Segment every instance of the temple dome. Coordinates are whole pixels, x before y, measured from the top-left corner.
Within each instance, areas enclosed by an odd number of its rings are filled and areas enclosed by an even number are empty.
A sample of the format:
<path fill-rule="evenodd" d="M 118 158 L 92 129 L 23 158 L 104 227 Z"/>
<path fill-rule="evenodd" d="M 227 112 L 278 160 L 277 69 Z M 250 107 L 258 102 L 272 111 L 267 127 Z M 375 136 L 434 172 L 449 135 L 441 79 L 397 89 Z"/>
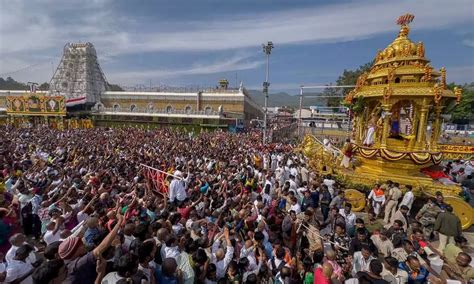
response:
<path fill-rule="evenodd" d="M 390 92 L 390 96 L 413 96 L 422 97 L 427 96 L 432 97 L 436 96 L 443 97 L 459 98 L 459 96 L 447 88 L 446 83 L 446 70 L 442 67 L 438 72 L 430 65 L 430 61 L 425 56 L 425 48 L 422 42 L 415 43 L 408 37 L 410 30 L 407 22 L 400 24 L 401 27 L 397 37 L 384 49 L 378 51 L 374 59 L 374 64 L 368 72 L 364 73 L 358 78 L 355 89 L 345 98 L 349 104 L 353 98 L 362 97 L 380 97 L 387 96 L 387 92 Z"/>

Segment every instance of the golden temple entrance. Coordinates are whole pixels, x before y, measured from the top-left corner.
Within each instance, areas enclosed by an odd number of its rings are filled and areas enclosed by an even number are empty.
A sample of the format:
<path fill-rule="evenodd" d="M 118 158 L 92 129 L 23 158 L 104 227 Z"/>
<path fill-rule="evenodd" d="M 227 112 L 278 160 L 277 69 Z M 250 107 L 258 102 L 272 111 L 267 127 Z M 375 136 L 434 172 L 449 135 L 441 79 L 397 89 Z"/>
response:
<path fill-rule="evenodd" d="M 7 96 L 7 123 L 16 127 L 22 127 L 26 128 L 33 127 L 46 127 L 56 129 L 66 129 L 89 128 L 93 128 L 93 123 L 91 119 L 85 118 L 75 118 L 77 117 L 66 118 L 66 109 L 64 96 L 46 96 L 41 94 L 31 93 L 26 93 L 20 96 Z"/>
<path fill-rule="evenodd" d="M 46 96 L 42 94 L 32 93 L 27 93 L 20 96 L 7 96 L 7 116 L 8 114 L 7 123 L 16 127 L 38 127 L 42 126 L 47 127 L 63 129 L 64 127 L 64 118 L 66 115 L 66 110 L 64 97 L 60 96 Z"/>
<path fill-rule="evenodd" d="M 23 115 L 15 115 L 17 116 L 10 115 L 8 118 L 7 123 L 15 127 L 22 128 L 29 128 L 46 127 L 56 129 L 64 129 L 64 121 L 65 121 L 63 116 L 45 116 Z"/>

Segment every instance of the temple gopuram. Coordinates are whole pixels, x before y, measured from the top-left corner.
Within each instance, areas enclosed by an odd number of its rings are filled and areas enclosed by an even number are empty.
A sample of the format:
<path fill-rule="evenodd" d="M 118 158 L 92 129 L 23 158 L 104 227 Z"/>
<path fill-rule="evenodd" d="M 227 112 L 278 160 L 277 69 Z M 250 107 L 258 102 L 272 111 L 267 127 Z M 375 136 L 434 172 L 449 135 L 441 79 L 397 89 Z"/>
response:
<path fill-rule="evenodd" d="M 181 88 L 150 91 L 112 91 L 99 64 L 95 48 L 91 43 L 67 43 L 64 48 L 61 60 L 50 82 L 50 91 L 43 91 L 27 90 L 23 91 L 11 90 L 0 90 L 0 123 L 6 123 L 19 127 L 30 127 L 39 125 L 56 128 L 87 128 L 96 126 L 117 127 L 128 127 L 126 126 L 153 128 L 160 127 L 176 127 L 188 129 L 219 129 L 237 130 L 249 125 L 252 119 L 264 118 L 262 108 L 252 100 L 242 83 L 239 88 L 230 88 L 227 80 L 223 79 L 219 81 L 217 87 L 192 90 Z"/>

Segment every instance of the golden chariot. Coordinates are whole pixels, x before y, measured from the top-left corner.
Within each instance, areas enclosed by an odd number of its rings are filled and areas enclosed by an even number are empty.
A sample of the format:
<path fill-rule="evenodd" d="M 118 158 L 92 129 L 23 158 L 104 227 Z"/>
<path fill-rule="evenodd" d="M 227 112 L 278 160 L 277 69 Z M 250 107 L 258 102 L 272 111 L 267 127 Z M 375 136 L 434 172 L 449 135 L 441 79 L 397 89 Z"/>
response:
<path fill-rule="evenodd" d="M 438 141 L 440 137 L 443 109 L 461 100 L 461 89 L 456 87 L 452 90 L 447 88 L 445 67 L 436 72 L 425 56 L 425 49 L 422 42 L 414 43 L 408 37 L 410 29 L 408 25 L 415 16 L 408 14 L 399 18 L 398 23 L 402 26 L 397 38 L 382 51 L 378 51 L 371 69 L 358 78 L 355 89 L 346 96 L 345 101 L 352 111 L 352 121 L 353 129 L 351 142 L 355 161 L 353 169 L 344 169 L 339 166 L 343 153 L 334 147 L 329 148 L 312 136 L 306 136 L 300 148 L 309 159 L 311 167 L 321 172 L 332 172 L 353 185 L 359 184 L 371 188 L 375 183 L 391 180 L 402 185 L 412 185 L 416 196 L 433 196 L 438 190 L 443 193 L 447 202 L 453 205 L 454 211 L 461 219 L 464 230 L 473 223 L 474 214 L 472 207 L 458 196 L 462 190 L 459 186 L 442 184 L 421 173 L 420 170 L 440 163 L 443 157 Z M 363 210 L 366 201 L 365 194 L 355 190 L 346 190 L 345 194 L 355 210 Z"/>

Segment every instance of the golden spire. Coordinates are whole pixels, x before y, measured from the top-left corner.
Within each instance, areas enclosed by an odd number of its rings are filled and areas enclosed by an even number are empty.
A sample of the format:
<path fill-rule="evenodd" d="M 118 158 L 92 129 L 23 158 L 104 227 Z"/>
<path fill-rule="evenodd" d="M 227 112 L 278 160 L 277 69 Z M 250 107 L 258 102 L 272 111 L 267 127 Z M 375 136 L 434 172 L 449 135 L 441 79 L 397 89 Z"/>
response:
<path fill-rule="evenodd" d="M 409 32 L 409 29 L 408 24 L 412 22 L 414 18 L 414 15 L 407 13 L 407 14 L 400 16 L 397 20 L 397 24 L 401 26 L 401 28 L 399 34 L 399 39 L 401 37 L 406 38 Z"/>

